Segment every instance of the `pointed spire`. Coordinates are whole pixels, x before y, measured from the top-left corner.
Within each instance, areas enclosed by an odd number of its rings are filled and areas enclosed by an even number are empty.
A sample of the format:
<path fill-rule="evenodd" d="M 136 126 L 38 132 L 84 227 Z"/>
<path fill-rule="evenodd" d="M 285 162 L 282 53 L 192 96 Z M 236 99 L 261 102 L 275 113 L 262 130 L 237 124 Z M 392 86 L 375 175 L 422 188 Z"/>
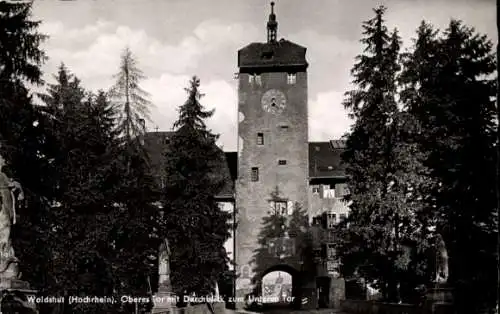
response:
<path fill-rule="evenodd" d="M 274 11 L 274 7 L 275 3 L 271 1 L 271 11 L 267 25 L 267 35 L 268 43 L 275 42 L 276 42 L 277 38 L 277 31 L 278 25 Z"/>

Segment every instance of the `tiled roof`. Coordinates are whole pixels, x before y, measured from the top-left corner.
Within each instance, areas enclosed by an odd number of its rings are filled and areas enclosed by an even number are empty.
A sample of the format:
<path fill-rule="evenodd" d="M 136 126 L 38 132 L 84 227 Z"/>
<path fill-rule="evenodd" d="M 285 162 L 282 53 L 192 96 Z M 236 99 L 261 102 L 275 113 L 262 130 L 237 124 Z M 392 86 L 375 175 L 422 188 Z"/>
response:
<path fill-rule="evenodd" d="M 164 157 L 163 155 L 167 139 L 175 132 L 147 132 L 144 137 L 144 144 L 150 158 L 150 165 L 153 172 L 156 176 L 160 177 L 163 175 L 164 169 L 163 163 Z M 226 183 L 219 196 L 222 198 L 233 198 L 234 182 L 237 174 L 232 172 L 229 166 L 230 164 L 235 169 L 237 169 L 236 153 L 226 152 L 224 153 L 221 149 L 221 164 L 219 168 L 220 173 L 225 177 Z"/>
<path fill-rule="evenodd" d="M 148 152 L 150 160 L 150 166 L 154 173 L 161 175 L 164 169 L 163 164 L 163 150 L 165 146 L 165 142 L 168 138 L 173 132 L 149 132 L 144 135 L 144 142 L 147 153 Z"/>
<path fill-rule="evenodd" d="M 341 155 L 345 146 L 345 142 L 340 140 L 334 140 L 327 142 L 309 142 L 309 175 L 310 179 L 317 178 L 341 177 L 345 177 L 345 168 L 341 161 Z"/>
<path fill-rule="evenodd" d="M 306 60 L 306 48 L 296 44 L 287 40 L 281 39 L 280 41 L 272 43 L 251 43 L 238 51 L 238 67 L 243 68 L 264 67 L 268 66 L 272 67 L 279 66 L 307 66 L 308 64 Z"/>
<path fill-rule="evenodd" d="M 333 140 L 325 142 L 309 142 L 309 179 L 318 179 L 341 178 L 345 177 L 345 169 L 341 161 L 341 155 L 345 146 L 345 142 L 340 140 Z M 173 132 L 148 132 L 145 136 L 145 146 L 150 156 L 152 169 L 159 175 L 162 175 L 163 169 L 162 160 L 163 162 L 163 150 L 165 146 L 165 142 Z M 223 162 L 220 167 L 220 170 L 224 175 L 226 179 L 226 185 L 221 192 L 219 197 L 224 198 L 232 198 L 234 194 L 234 183 L 237 177 L 238 157 L 237 152 L 224 152 L 221 156 Z"/>

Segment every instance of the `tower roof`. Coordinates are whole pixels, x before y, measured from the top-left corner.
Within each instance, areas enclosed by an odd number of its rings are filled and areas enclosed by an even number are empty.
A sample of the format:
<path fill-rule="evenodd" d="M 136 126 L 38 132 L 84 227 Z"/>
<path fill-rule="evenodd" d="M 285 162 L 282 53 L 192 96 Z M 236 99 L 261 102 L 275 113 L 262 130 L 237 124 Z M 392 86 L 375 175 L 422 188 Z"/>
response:
<path fill-rule="evenodd" d="M 271 12 L 267 24 L 267 42 L 263 43 L 252 43 L 244 47 L 238 51 L 238 66 L 241 72 L 245 72 L 246 69 L 254 71 L 257 68 L 292 67 L 304 69 L 308 66 L 306 59 L 306 48 L 284 39 L 277 40 L 277 32 L 278 24 L 274 8 L 275 3 L 271 1 Z"/>
<path fill-rule="evenodd" d="M 307 67 L 308 65 L 305 55 L 306 55 L 306 48 L 285 39 L 282 39 L 276 42 L 260 43 L 251 43 L 238 51 L 238 67 L 241 69 L 249 68 L 278 67 Z"/>

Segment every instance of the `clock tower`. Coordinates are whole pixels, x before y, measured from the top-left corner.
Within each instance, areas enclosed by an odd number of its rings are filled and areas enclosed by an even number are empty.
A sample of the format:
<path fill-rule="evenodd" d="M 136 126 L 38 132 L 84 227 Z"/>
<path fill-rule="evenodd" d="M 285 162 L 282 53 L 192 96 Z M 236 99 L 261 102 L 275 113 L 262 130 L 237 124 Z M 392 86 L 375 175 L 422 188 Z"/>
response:
<path fill-rule="evenodd" d="M 284 39 L 277 40 L 278 24 L 274 10 L 274 3 L 271 3 L 271 11 L 267 25 L 267 43 L 251 43 L 238 51 L 239 82 L 238 93 L 238 176 L 236 184 L 236 205 L 238 225 L 236 232 L 235 255 L 237 265 L 236 296 L 243 297 L 251 291 L 250 277 L 262 275 L 253 273 L 254 266 L 251 261 L 259 245 L 257 241 L 262 225 L 262 219 L 272 212 L 288 216 L 293 212 L 295 203 L 299 203 L 303 209 L 308 209 L 308 121 L 306 48 Z M 272 192 L 277 192 L 279 201 L 274 198 L 270 200 Z"/>

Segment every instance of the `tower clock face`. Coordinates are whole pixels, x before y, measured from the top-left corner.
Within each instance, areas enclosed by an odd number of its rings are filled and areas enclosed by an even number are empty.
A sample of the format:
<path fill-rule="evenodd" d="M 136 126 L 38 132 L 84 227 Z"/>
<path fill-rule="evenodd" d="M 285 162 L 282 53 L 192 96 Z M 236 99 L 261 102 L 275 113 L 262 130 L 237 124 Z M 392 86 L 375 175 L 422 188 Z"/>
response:
<path fill-rule="evenodd" d="M 262 107 L 266 112 L 268 112 L 276 114 L 280 113 L 285 109 L 286 105 L 286 97 L 284 93 L 278 90 L 274 89 L 269 89 L 271 90 L 266 91 L 262 97 L 261 101 Z"/>

